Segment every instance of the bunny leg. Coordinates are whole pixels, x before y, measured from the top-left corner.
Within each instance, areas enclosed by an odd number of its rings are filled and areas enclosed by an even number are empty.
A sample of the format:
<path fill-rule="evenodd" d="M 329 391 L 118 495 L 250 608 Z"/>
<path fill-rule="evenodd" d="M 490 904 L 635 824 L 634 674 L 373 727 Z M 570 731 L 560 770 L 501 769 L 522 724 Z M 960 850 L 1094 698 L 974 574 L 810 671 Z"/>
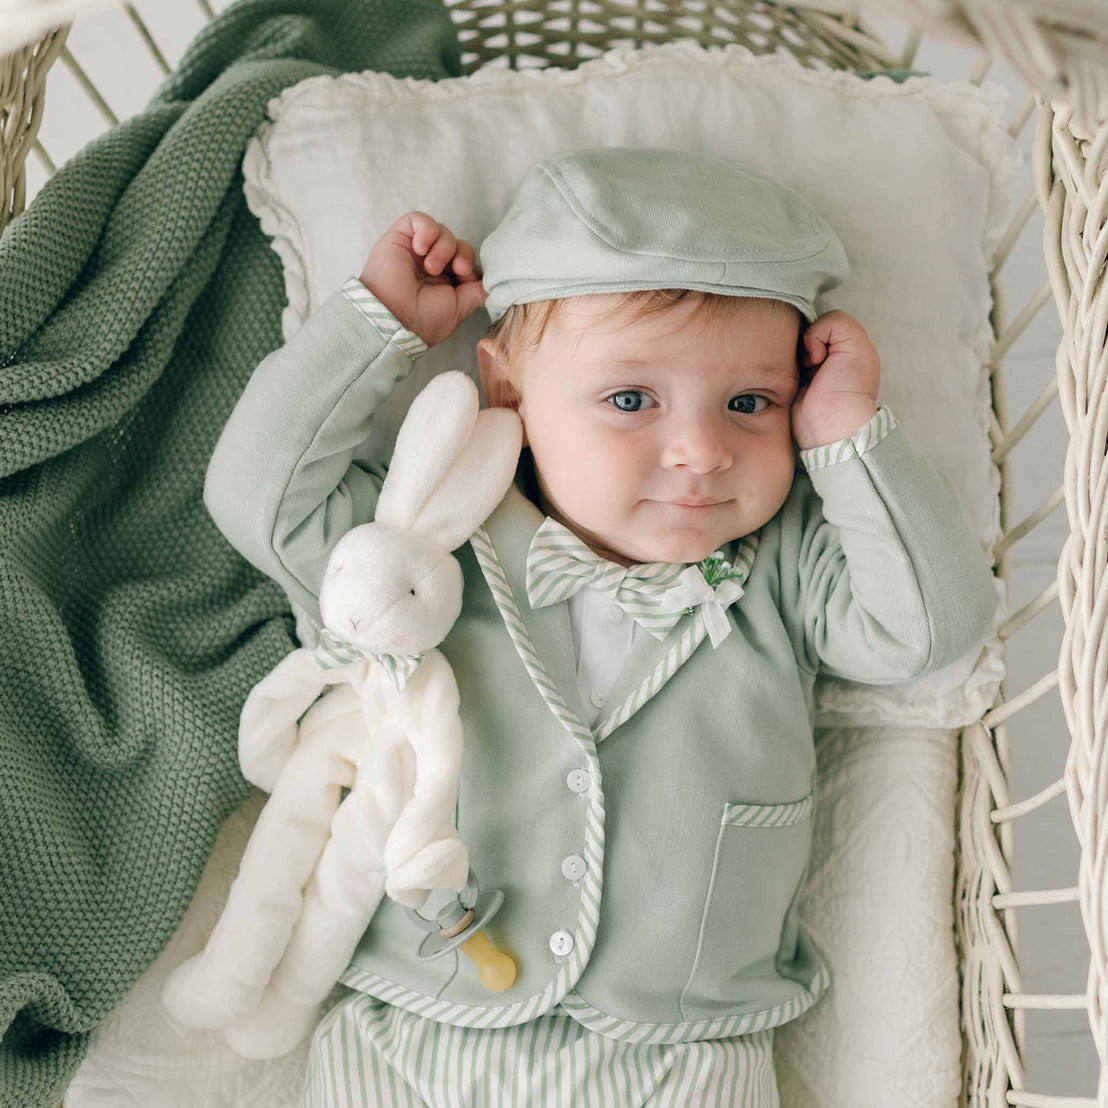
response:
<path fill-rule="evenodd" d="M 366 750 L 353 787 L 331 822 L 331 833 L 304 896 L 304 905 L 283 957 L 255 1011 L 224 1028 L 224 1037 L 237 1055 L 247 1058 L 273 1058 L 289 1053 L 318 1022 L 321 1002 L 326 998 L 349 962 L 384 893 L 384 843 L 399 813 L 411 795 L 414 767 L 411 749 L 392 719 L 382 719 Z"/>
<path fill-rule="evenodd" d="M 162 991 L 163 1002 L 173 1016 L 189 1026 L 211 1029 L 225 1026 L 256 1006 L 273 971 L 281 958 L 301 909 L 303 891 L 325 846 L 343 787 L 353 784 L 355 756 L 366 740 L 360 702 L 347 686 L 339 686 L 304 717 L 300 742 L 284 765 L 249 840 L 225 907 L 203 951 L 176 968 L 168 977 Z M 349 712 L 338 711 L 345 699 Z"/>
<path fill-rule="evenodd" d="M 379 757 L 373 770 L 361 769 L 355 787 L 334 816 L 332 832 L 304 894 L 303 908 L 283 957 L 256 1009 L 224 1030 L 224 1038 L 238 1055 L 249 1058 L 274 1058 L 288 1053 L 315 1027 L 320 1015 L 320 1006 L 346 968 L 384 893 L 383 845 L 402 798 L 395 789 L 404 787 L 411 770 L 403 764 L 408 752 L 396 750 L 390 767 Z"/>

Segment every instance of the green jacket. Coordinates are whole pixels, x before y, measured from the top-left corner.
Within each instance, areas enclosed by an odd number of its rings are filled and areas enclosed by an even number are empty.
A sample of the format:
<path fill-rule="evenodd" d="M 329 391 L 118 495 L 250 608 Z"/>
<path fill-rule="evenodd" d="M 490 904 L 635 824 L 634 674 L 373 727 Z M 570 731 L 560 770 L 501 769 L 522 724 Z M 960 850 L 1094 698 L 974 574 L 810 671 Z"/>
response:
<path fill-rule="evenodd" d="M 526 552 L 543 515 L 515 486 L 458 556 L 466 580 L 462 613 L 441 648 L 457 675 L 466 743 L 456 822 L 483 887 L 502 889 L 505 903 L 487 929 L 492 941 L 514 957 L 520 970 L 514 986 L 499 995 L 484 990 L 464 955 L 422 962 L 415 955 L 422 936 L 394 902 L 382 903 L 342 980 L 393 1003 L 446 1022 L 494 1027 L 520 1023 L 559 1004 L 584 1024 L 611 1037 L 658 1042 L 727 1036 L 774 1026 L 799 1016 L 831 985 L 828 967 L 798 922 L 797 900 L 809 867 L 814 804 L 813 683 L 819 669 L 872 684 L 896 682 L 950 663 L 983 640 L 998 602 L 990 567 L 952 485 L 911 442 L 886 407 L 853 438 L 805 452 L 786 503 L 760 530 L 724 547 L 729 561 L 752 564 L 743 596 L 726 610 L 733 630 L 714 650 L 698 615 L 684 615 L 664 640 L 639 636 L 595 729 L 583 724 L 567 602 L 531 611 L 524 585 Z M 230 418 L 209 465 L 204 501 L 225 536 L 319 622 L 316 598 L 330 548 L 349 527 L 371 519 L 385 469 L 357 453 L 369 435 L 373 412 L 424 349 L 397 321 L 370 315 L 339 291 L 258 368 Z"/>

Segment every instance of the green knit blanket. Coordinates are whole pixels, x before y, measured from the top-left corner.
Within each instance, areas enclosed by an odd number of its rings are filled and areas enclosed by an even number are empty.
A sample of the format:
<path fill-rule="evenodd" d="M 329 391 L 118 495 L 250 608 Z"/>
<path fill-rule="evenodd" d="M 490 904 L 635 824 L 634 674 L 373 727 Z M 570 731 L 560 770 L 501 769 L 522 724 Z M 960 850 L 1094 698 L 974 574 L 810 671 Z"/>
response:
<path fill-rule="evenodd" d="M 204 511 L 201 489 L 210 452 L 252 369 L 282 341 L 279 318 L 285 299 L 280 261 L 245 204 L 240 167 L 246 146 L 278 91 L 311 75 L 371 69 L 432 80 L 461 73 L 454 23 L 439 0 L 238 0 L 204 30 L 144 111 L 97 139 L 66 164 L 0 238 L 0 845 L 0 1106 L 56 1106 L 85 1052 L 89 1033 L 120 1001 L 170 938 L 185 913 L 220 825 L 249 792 L 236 761 L 238 713 L 251 686 L 297 644 L 284 592 L 231 549 Z"/>

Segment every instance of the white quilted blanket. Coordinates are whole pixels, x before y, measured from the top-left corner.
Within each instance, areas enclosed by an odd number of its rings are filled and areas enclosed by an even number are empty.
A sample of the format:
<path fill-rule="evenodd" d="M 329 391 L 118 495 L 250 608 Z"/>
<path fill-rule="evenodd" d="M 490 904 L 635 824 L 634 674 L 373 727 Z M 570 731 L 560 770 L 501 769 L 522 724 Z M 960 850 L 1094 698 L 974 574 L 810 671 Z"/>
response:
<path fill-rule="evenodd" d="M 955 1108 L 958 1101 L 961 1050 L 951 891 L 953 887 L 957 731 L 853 727 L 817 730 L 818 778 L 812 865 L 799 914 L 832 967 L 831 992 L 803 1017 L 777 1029 L 775 1057 L 783 1108 Z M 161 982 L 172 967 L 200 949 L 218 916 L 265 795 L 257 792 L 225 823 L 192 904 L 176 936 L 138 982 L 123 1005 L 94 1034 L 90 1051 L 66 1094 L 64 1108 L 292 1108 L 298 1104 L 308 1045 L 282 1059 L 255 1063 L 235 1056 L 216 1033 L 186 1029 L 173 1022 L 158 1001 Z"/>

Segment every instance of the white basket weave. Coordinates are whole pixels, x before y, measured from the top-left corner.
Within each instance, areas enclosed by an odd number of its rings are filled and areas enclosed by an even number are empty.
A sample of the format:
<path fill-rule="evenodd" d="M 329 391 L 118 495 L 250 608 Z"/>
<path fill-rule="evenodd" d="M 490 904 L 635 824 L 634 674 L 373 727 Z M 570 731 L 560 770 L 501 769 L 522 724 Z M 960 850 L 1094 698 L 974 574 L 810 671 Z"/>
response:
<path fill-rule="evenodd" d="M 759 54 L 787 50 L 807 65 L 849 69 L 910 68 L 925 34 L 974 48 L 980 56 L 969 79 L 980 84 L 995 59 L 1011 66 L 1029 87 L 1009 126 L 1015 136 L 1033 119 L 1033 187 L 997 250 L 993 274 L 993 458 L 1001 469 L 1001 539 L 996 546 L 997 572 L 1008 582 L 1008 551 L 1065 500 L 1070 532 L 1057 556 L 1057 579 L 1005 622 L 1001 637 L 1035 634 L 1035 619 L 1059 601 L 1066 626 L 1057 667 L 1017 694 L 1004 685 L 987 715 L 962 732 L 954 919 L 962 985 L 963 1105 L 1042 1108 L 1108 1108 L 1108 688 L 1108 278 L 1108 5 L 1099 0 L 878 0 L 863 4 L 818 0 L 784 9 L 763 0 L 446 0 L 459 27 L 466 73 L 484 65 L 572 67 L 614 46 L 688 39 L 708 45 L 737 40 Z M 65 26 L 0 60 L 0 230 L 25 204 L 24 162 L 32 149 L 49 173 L 50 158 L 37 141 L 48 68 L 60 56 L 110 126 L 117 119 L 65 47 Z M 1023 992 L 1018 951 L 1017 908 L 1078 901 L 1091 955 L 1084 995 L 1031 995 Z M 1084 1009 L 1100 1063 L 1097 1099 L 1054 1095 L 1025 1088 L 1027 1009 Z M 1014 824 L 1065 791 L 1081 858 L 1076 887 L 1017 891 L 1011 886 Z M 1057 688 L 1071 739 L 1066 763 L 1050 786 L 1016 803 L 1009 794 L 1009 720 Z M 1025 519 L 1012 523 L 1009 454 L 1058 396 L 1069 435 L 1063 486 Z M 1002 358 L 1052 294 L 1064 330 L 1052 371 L 1046 366 L 1039 396 L 1013 425 L 1009 422 Z M 1000 271 L 1037 204 L 1044 216 L 1043 250 L 1048 278 L 1009 323 L 1006 319 Z M 907 21 L 913 29 L 905 45 L 893 52 L 859 13 L 859 8 Z M 169 68 L 133 7 L 124 5 L 161 69 Z"/>

